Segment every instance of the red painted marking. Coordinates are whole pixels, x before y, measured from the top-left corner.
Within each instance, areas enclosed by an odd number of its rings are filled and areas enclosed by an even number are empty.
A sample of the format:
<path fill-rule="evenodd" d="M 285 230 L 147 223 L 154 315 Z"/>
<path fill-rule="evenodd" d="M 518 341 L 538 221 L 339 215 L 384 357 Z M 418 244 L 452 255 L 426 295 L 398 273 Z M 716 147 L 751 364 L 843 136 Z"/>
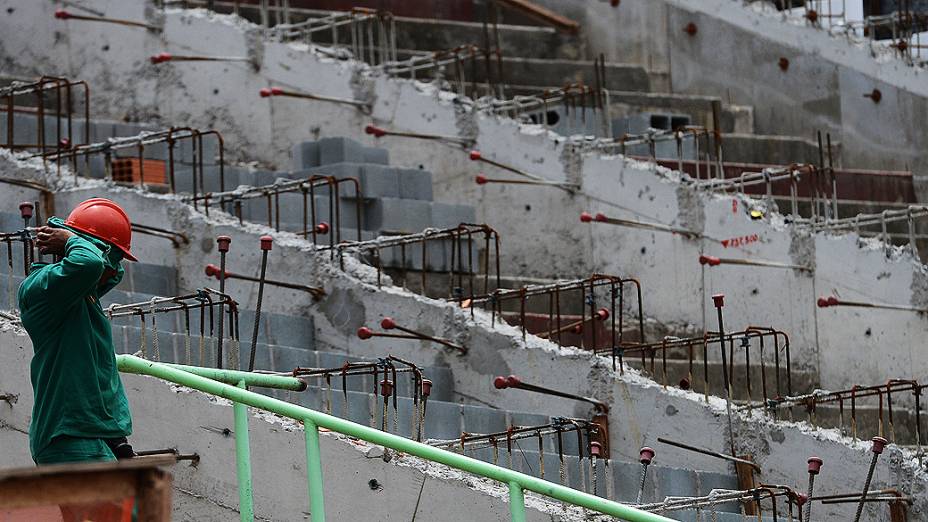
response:
<path fill-rule="evenodd" d="M 745 245 L 759 241 L 759 234 L 752 234 L 750 235 L 721 240 L 721 244 L 722 244 L 724 248 L 745 246 Z"/>

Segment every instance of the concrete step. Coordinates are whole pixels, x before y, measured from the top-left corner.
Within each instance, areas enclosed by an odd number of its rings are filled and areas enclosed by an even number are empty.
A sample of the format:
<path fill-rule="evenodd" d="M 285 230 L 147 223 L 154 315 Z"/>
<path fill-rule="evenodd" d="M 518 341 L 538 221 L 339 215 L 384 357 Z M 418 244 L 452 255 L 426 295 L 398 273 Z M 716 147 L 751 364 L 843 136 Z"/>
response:
<path fill-rule="evenodd" d="M 310 347 L 277 345 L 258 343 L 254 366 L 259 371 L 290 372 L 296 367 L 309 368 L 338 368 L 348 362 L 376 361 L 377 357 L 359 357 L 332 352 L 315 350 Z M 188 340 L 186 334 L 159 331 L 160 361 L 211 367 L 215 366 L 216 338 L 207 336 L 204 340 L 205 360 L 201 361 L 199 355 L 200 338 L 198 332 L 194 332 Z M 423 377 L 433 381 L 431 398 L 440 401 L 454 401 L 454 379 L 450 369 L 439 367 L 421 367 Z M 113 325 L 113 338 L 117 353 L 134 353 L 139 350 L 140 329 L 136 327 Z M 369 393 L 374 387 L 372 376 L 361 376 L 347 379 L 347 390 Z M 410 398 L 413 393 L 412 378 L 402 373 L 396 383 L 398 395 Z M 328 387 L 322 378 L 305 377 L 315 390 L 322 392 Z M 250 354 L 250 346 L 246 340 L 240 348 L 241 359 L 246 365 Z M 340 394 L 342 389 L 341 377 L 333 377 L 330 383 L 333 393 Z M 188 342 L 190 346 L 190 359 L 186 355 Z M 149 344 L 148 356 L 153 357 Z"/>
<path fill-rule="evenodd" d="M 396 25 L 398 48 L 402 50 L 433 51 L 453 48 L 465 44 L 473 44 L 484 47 L 484 25 L 479 22 L 468 22 L 426 19 L 399 18 Z M 578 36 L 562 33 L 552 28 L 524 25 L 498 24 L 495 30 L 499 35 L 502 54 L 506 56 L 520 56 L 530 49 L 533 56 L 563 59 L 583 59 L 587 53 L 582 41 Z"/>
<path fill-rule="evenodd" d="M 474 223 L 476 219 L 475 210 L 472 206 L 412 199 L 404 199 L 392 197 L 380 197 L 361 201 L 343 198 L 339 201 L 338 210 L 339 222 L 342 228 L 355 228 L 358 223 L 358 206 L 360 205 L 362 230 L 380 233 L 387 232 L 392 235 L 417 233 L 427 228 L 437 228 L 441 229 L 455 227 L 461 223 Z M 278 209 L 282 229 L 292 231 L 303 230 L 303 197 L 301 193 L 284 193 L 271 202 L 270 212 L 276 222 Z M 266 198 L 253 198 L 242 201 L 242 219 L 259 223 L 268 223 L 268 202 Z M 307 219 L 311 218 L 311 207 L 315 207 L 316 222 L 329 220 L 332 214 L 329 196 L 318 195 L 314 197 L 315 204 L 307 208 Z M 225 210 L 235 213 L 229 204 Z"/>
<path fill-rule="evenodd" d="M 294 170 L 302 170 L 332 164 L 351 162 L 357 163 L 387 165 L 389 164 L 389 155 L 386 149 L 374 147 L 367 147 L 352 139 L 339 137 L 334 137 L 311 141 L 307 141 L 294 145 L 292 149 L 292 163 Z"/>
<path fill-rule="evenodd" d="M 880 422 L 881 413 L 877 398 L 858 399 L 856 406 L 856 421 L 852 419 L 850 401 L 844 401 L 843 422 L 841 408 L 838 403 L 818 404 L 812 416 L 806 407 L 800 406 L 778 410 L 777 419 L 784 420 L 806 421 L 816 426 L 824 428 L 838 428 L 844 435 L 866 441 L 875 436 L 882 436 L 891 442 L 903 445 L 916 445 L 916 417 L 919 421 L 919 435 L 923 445 L 928 443 L 928 415 L 922 409 L 917 417 L 911 398 L 893 395 L 893 423 L 889 423 L 889 416 L 884 397 L 884 406 L 882 410 L 882 427 Z M 908 404 L 900 404 L 900 400 L 905 400 Z M 856 423 L 856 435 L 854 429 Z"/>
<path fill-rule="evenodd" d="M 817 143 L 810 137 L 745 134 L 724 134 L 722 138 L 723 158 L 725 162 L 760 163 L 776 165 L 788 165 L 794 163 L 802 164 L 806 163 L 819 165 L 819 151 Z M 836 168 L 841 165 L 841 145 L 833 140 L 832 145 L 832 154 Z"/>
<path fill-rule="evenodd" d="M 291 346 L 313 346 L 315 330 L 312 316 L 300 317 L 265 312 L 261 313 L 261 325 L 259 329 L 259 341 L 268 344 Z M 176 312 L 157 314 L 156 325 L 159 331 L 182 333 L 186 331 L 185 316 L 181 310 Z M 101 299 L 101 305 L 105 308 L 114 303 L 123 304 L 145 302 L 156 296 L 148 294 L 134 293 L 113 290 Z M 249 339 L 254 325 L 254 310 L 239 309 L 239 332 L 242 340 Z M 137 316 L 113 318 L 113 325 L 141 327 L 141 319 Z M 199 334 L 200 324 L 200 311 L 192 310 L 190 314 L 190 331 Z M 210 328 L 209 311 L 205 315 L 204 328 L 208 332 Z M 218 308 L 213 317 L 214 328 L 218 328 Z M 146 318 L 147 329 L 151 332 L 151 319 L 150 314 Z M 229 321 L 225 319 L 225 328 L 228 336 Z"/>
<path fill-rule="evenodd" d="M 532 57 L 517 57 L 504 55 L 502 59 L 503 81 L 506 85 L 521 86 L 533 86 L 544 85 L 561 87 L 568 84 L 581 82 L 586 85 L 596 85 L 594 62 L 568 59 L 555 59 Z M 628 91 L 650 91 L 652 87 L 652 79 L 646 69 L 637 64 L 605 63 L 606 87 Z M 457 80 L 457 69 L 450 66 L 445 73 L 446 79 Z M 494 58 L 490 76 L 496 81 L 498 73 L 498 66 Z M 464 74 L 467 81 L 472 81 L 470 67 L 465 67 Z M 478 81 L 482 82 L 485 78 L 479 74 L 480 68 L 478 67 Z"/>
<path fill-rule="evenodd" d="M 311 175 L 321 174 L 334 176 L 339 179 L 352 178 L 358 179 L 361 186 L 361 197 L 368 199 L 387 197 L 432 201 L 433 197 L 432 186 L 432 174 L 422 169 L 411 169 L 394 167 L 378 164 L 346 161 L 346 162 L 333 163 L 294 171 L 287 174 L 288 179 L 303 179 Z M 354 198 L 354 190 L 349 186 L 340 188 L 341 197 Z M 318 193 L 327 193 L 324 189 Z"/>

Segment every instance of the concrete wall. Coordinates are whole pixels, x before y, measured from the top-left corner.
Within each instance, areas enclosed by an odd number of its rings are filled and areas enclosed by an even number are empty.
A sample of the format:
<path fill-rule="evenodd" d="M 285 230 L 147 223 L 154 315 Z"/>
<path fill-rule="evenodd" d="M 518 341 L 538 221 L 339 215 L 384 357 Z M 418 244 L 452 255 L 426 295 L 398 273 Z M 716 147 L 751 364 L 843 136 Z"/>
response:
<path fill-rule="evenodd" d="M 527 382 L 536 382 L 569 392 L 595 396 L 611 405 L 610 440 L 614 458 L 634 460 L 641 445 L 653 445 L 659 436 L 727 452 L 727 426 L 723 402 L 713 397 L 707 404 L 699 394 L 666 389 L 630 370 L 621 375 L 612 371 L 608 360 L 573 349 L 560 349 L 553 344 L 531 336 L 524 343 L 518 330 L 507 326 L 491 327 L 488 315 L 479 311 L 472 320 L 470 313 L 443 302 L 422 298 L 394 287 L 375 288 L 372 269 L 346 259 L 346 272 L 329 263 L 327 254 L 316 254 L 311 246 L 289 234 L 277 234 L 267 277 L 295 280 L 324 287 L 328 295 L 316 304 L 303 295 L 268 287 L 264 302 L 266 311 L 313 316 L 316 327 L 317 348 L 327 347 L 349 354 L 372 355 L 390 353 L 424 366 L 450 367 L 462 401 L 521 411 L 543 411 L 550 415 L 587 416 L 589 409 L 574 402 L 519 391 L 501 392 L 491 385 L 494 375 L 518 374 Z M 75 188 L 64 182 L 57 187 L 56 201 L 64 209 L 94 194 L 115 198 L 134 219 L 160 219 L 164 226 L 185 231 L 198 240 L 175 253 L 181 288 L 190 289 L 208 283 L 201 271 L 204 263 L 217 257 L 212 238 L 223 233 L 233 237 L 229 266 L 256 267 L 259 259 L 258 236 L 271 230 L 257 225 L 238 226 L 234 220 L 216 214 L 210 219 L 169 198 L 83 181 Z M 804 484 L 806 476 L 805 458 L 814 453 L 827 461 L 830 469 L 817 480 L 821 491 L 845 491 L 849 479 L 863 472 L 870 457 L 865 444 L 855 444 L 831 431 L 810 431 L 806 426 L 772 422 L 757 413 L 733 417 L 738 451 L 753 454 L 765 471 L 759 478 L 767 483 Z M 384 316 L 466 345 L 471 349 L 465 357 L 426 345 L 380 339 L 361 341 L 355 335 L 358 326 L 375 324 Z M 909 453 L 893 446 L 878 468 L 875 486 L 893 485 L 916 497 L 915 511 L 925 509 L 927 480 Z M 723 473 L 729 471 L 724 463 L 713 458 L 661 447 L 661 458 L 680 466 Z M 286 436 L 284 441 L 264 442 L 273 452 L 270 462 L 282 462 L 298 454 L 299 443 Z M 0 168 L 5 176 L 28 177 L 42 175 L 33 169 L 6 161 Z M 234 286 L 229 289 L 245 308 L 253 307 L 254 286 Z M 838 505 L 820 509 L 821 517 L 848 518 L 851 507 Z M 189 447 L 204 436 L 195 427 L 189 438 L 175 439 L 180 448 Z M 23 371 L 11 387 L 17 393 L 29 395 Z M 158 401 L 158 411 L 171 412 L 170 401 Z M 6 351 L 19 340 L 0 342 L 0 353 Z M 220 490 L 215 497 L 225 498 Z"/>
<path fill-rule="evenodd" d="M 52 19 L 52 4 L 15 4 L 14 12 L 0 23 L 23 23 L 26 31 L 7 31 L 0 54 L 20 74 L 44 72 L 94 78 L 94 112 L 117 118 L 151 118 L 176 125 L 217 126 L 226 136 L 228 158 L 250 158 L 284 166 L 292 144 L 311 137 L 348 135 L 372 144 L 374 140 L 361 131 L 371 120 L 390 129 L 470 137 L 485 155 L 553 180 L 583 183 L 583 191 L 571 196 L 554 189 L 492 185 L 477 187 L 471 180 L 481 170 L 500 178 L 508 175 L 467 160 L 466 149 L 408 139 L 385 138 L 378 144 L 390 147 L 393 162 L 434 172 L 437 200 L 477 205 L 478 219 L 497 227 L 503 236 L 503 272 L 532 277 L 577 277 L 599 272 L 638 277 L 646 289 L 645 312 L 667 325 L 714 327 L 709 296 L 720 291 L 729 295 L 728 325 L 737 328 L 760 322 L 781 328 L 792 335 L 795 364 L 820 369 L 822 387 L 836 389 L 875 382 L 856 370 L 878 366 L 874 353 L 858 347 L 877 344 L 889 355 L 879 358 L 879 367 L 887 372 L 875 380 L 923 377 L 928 359 L 916 354 L 927 325 L 914 314 L 893 311 L 893 318 L 907 317 L 903 327 L 878 329 L 863 337 L 857 329 L 838 328 L 852 312 L 815 309 L 814 298 L 840 288 L 843 296 L 864 295 L 876 302 L 923 305 L 916 283 L 923 270 L 903 255 L 888 259 L 878 250 L 854 247 L 859 240 L 850 236 L 826 242 L 828 249 L 814 249 L 772 216 L 772 224 L 748 220 L 745 200 L 697 196 L 680 186 L 673 175 L 618 158 L 576 153 L 562 138 L 544 133 L 540 128 L 469 113 L 447 93 L 438 93 L 431 85 L 367 75 L 365 66 L 321 58 L 301 46 L 258 41 L 252 27 L 231 17 L 215 16 L 196 11 L 166 11 L 163 34 L 111 25 Z M 637 230 L 582 225 L 576 220 L 581 210 L 602 211 L 612 216 L 690 225 L 706 235 L 702 241 Z M 786 270 L 731 267 L 703 269 L 696 263 L 699 253 L 816 265 L 816 278 Z M 259 55 L 260 71 L 243 64 L 204 63 L 150 64 L 147 57 L 163 50 L 193 54 Z M 271 84 L 317 94 L 370 100 L 371 114 L 341 105 L 288 98 L 259 99 L 257 90 Z M 112 17 L 161 21 L 143 2 L 100 2 L 95 5 Z M 851 351 L 868 364 L 822 368 L 821 360 L 843 362 Z M 740 248 L 723 248 L 720 240 L 756 235 L 760 240 Z"/>
<path fill-rule="evenodd" d="M 897 170 L 912 169 L 918 178 L 921 198 L 925 198 L 923 177 L 928 175 L 928 157 L 923 153 L 928 139 L 922 130 L 922 116 L 928 111 L 928 86 L 923 68 L 908 66 L 889 49 L 878 49 L 874 59 L 868 46 L 809 26 L 801 20 L 785 20 L 782 14 L 762 2 L 749 5 L 729 0 L 626 0 L 617 9 L 604 2 L 543 0 L 539 3 L 580 21 L 590 51 L 606 53 L 607 59 L 638 63 L 670 77 L 671 92 L 718 96 L 729 103 L 753 106 L 756 133 L 813 137 L 816 130 L 832 132 L 832 139 L 842 144 L 842 159 L 846 167 Z M 883 98 L 878 104 L 863 96 L 879 88 Z M 683 30 L 690 22 L 696 25 L 697 33 L 691 37 Z M 777 66 L 781 57 L 790 60 L 786 72 Z"/>

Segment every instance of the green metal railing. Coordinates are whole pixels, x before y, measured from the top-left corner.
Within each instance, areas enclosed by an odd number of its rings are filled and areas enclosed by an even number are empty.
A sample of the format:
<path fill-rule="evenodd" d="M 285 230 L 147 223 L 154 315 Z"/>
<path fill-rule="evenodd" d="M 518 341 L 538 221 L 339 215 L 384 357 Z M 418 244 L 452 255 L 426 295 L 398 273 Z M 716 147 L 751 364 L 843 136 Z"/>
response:
<path fill-rule="evenodd" d="M 511 517 L 514 522 L 525 522 L 524 490 L 528 490 L 564 502 L 634 522 L 667 521 L 671 519 L 514 471 L 352 422 L 247 390 L 251 386 L 301 391 L 307 387 L 304 381 L 291 377 L 151 362 L 131 355 L 117 355 L 118 367 L 121 372 L 152 376 L 233 401 L 240 516 L 243 522 L 252 522 L 254 518 L 247 407 L 257 408 L 302 422 L 305 433 L 310 512 L 314 522 L 325 522 L 322 468 L 318 429 L 323 428 L 427 460 L 439 463 L 508 485 Z"/>

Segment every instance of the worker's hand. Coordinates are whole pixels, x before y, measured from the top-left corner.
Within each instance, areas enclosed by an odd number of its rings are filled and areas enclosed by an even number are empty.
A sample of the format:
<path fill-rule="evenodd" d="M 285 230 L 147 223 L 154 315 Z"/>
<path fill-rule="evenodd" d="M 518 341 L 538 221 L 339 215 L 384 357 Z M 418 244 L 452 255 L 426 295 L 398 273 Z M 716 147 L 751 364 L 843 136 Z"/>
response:
<path fill-rule="evenodd" d="M 40 254 L 45 255 L 54 254 L 52 255 L 64 256 L 67 242 L 75 233 L 65 229 L 44 226 L 37 229 L 36 234 L 37 239 L 36 244 Z"/>

